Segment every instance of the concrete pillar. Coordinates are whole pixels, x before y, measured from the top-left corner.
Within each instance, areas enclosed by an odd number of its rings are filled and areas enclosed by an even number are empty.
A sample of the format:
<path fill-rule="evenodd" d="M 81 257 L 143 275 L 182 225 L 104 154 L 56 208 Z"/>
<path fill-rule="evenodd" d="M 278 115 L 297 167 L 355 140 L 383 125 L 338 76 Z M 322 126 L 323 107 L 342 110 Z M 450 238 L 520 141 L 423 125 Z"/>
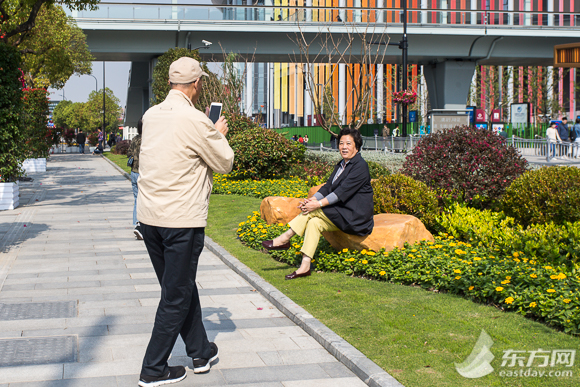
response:
<path fill-rule="evenodd" d="M 554 26 L 554 15 L 555 14 L 552 13 L 548 14 L 548 26 Z M 554 12 L 554 2 L 553 0 L 547 2 L 547 11 L 550 12 Z"/>
<path fill-rule="evenodd" d="M 253 78 L 254 68 L 253 63 L 246 63 L 246 107 L 245 105 L 246 111 L 246 115 L 250 118 L 253 114 L 253 84 L 254 86 Z"/>
<path fill-rule="evenodd" d="M 508 24 L 510 25 L 514 25 L 514 14 L 512 13 L 508 13 Z M 508 0 L 508 10 L 510 11 L 514 11 L 514 0 Z"/>
<path fill-rule="evenodd" d="M 477 18 L 478 12 L 471 12 L 471 16 L 470 18 L 471 23 L 469 24 L 477 24 Z M 471 0 L 471 5 L 470 9 L 475 10 L 477 10 L 478 9 L 477 4 L 477 0 Z"/>
<path fill-rule="evenodd" d="M 306 21 L 312 21 L 312 10 L 311 8 L 307 8 L 306 13 Z M 306 7 L 312 7 L 312 0 L 306 0 Z"/>
<path fill-rule="evenodd" d="M 427 24 L 428 20 L 428 15 L 427 11 L 421 11 L 421 16 L 420 20 L 421 24 Z M 421 7 L 422 9 L 426 9 L 429 8 L 428 1 L 429 0 L 421 0 Z"/>
<path fill-rule="evenodd" d="M 339 101 L 338 105 L 339 111 L 340 121 L 343 125 L 346 124 L 346 69 L 345 64 L 341 63 L 339 65 Z"/>
<path fill-rule="evenodd" d="M 465 109 L 470 85 L 475 69 L 475 62 L 459 61 L 451 60 L 428 65 L 424 65 L 425 78 L 429 92 L 429 97 L 432 109 Z"/>

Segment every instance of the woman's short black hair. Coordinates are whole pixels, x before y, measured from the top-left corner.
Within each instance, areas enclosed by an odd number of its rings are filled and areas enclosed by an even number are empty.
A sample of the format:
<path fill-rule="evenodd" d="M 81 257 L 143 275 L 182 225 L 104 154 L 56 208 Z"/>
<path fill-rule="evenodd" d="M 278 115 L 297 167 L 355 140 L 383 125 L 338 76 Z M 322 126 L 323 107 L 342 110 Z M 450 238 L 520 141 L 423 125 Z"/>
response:
<path fill-rule="evenodd" d="M 576 124 L 580 124 L 580 118 L 576 118 L 575 122 Z"/>
<path fill-rule="evenodd" d="M 143 124 L 142 119 L 139 119 L 137 126 L 137 131 L 140 136 L 142 133 L 142 128 Z"/>
<path fill-rule="evenodd" d="M 360 152 L 363 142 L 362 137 L 359 131 L 359 130 L 346 127 L 341 130 L 338 136 L 338 141 L 340 144 L 340 140 L 342 136 L 349 135 L 354 139 L 356 149 Z"/>

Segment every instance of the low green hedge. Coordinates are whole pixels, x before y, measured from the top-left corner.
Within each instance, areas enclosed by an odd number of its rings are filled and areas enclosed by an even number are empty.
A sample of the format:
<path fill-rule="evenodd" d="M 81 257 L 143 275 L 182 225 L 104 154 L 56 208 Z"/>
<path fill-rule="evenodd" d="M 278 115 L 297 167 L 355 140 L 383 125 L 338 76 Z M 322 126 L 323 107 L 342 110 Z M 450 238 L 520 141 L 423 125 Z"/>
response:
<path fill-rule="evenodd" d="M 389 252 L 355 251 L 344 250 L 336 253 L 322 238 L 313 262 L 317 270 L 342 272 L 351 275 L 412 285 L 418 285 L 429 290 L 444 291 L 464 296 L 475 301 L 492 304 L 503 310 L 514 311 L 525 316 L 543 321 L 547 324 L 571 334 L 580 334 L 579 267 L 554 266 L 544 265 L 533 259 L 529 259 L 523 252 L 517 251 L 510 255 L 502 255 L 498 249 L 490 249 L 483 245 L 477 247 L 457 240 L 451 236 L 443 234 L 431 242 L 425 241 Z M 259 212 L 253 212 L 246 221 L 240 223 L 237 232 L 241 242 L 252 248 L 261 250 L 261 241 L 273 238 L 288 229 L 286 224 L 268 225 L 260 217 Z M 276 259 L 294 265 L 301 260 L 300 248 L 303 242 L 302 238 L 293 236 L 290 250 L 272 252 Z"/>
<path fill-rule="evenodd" d="M 495 212 L 487 210 L 479 210 L 458 204 L 453 204 L 448 212 L 442 214 L 438 219 L 439 225 L 451 235 L 466 242 L 499 250 L 503 254 L 510 255 L 515 251 L 521 251 L 528 256 L 546 264 L 574 266 L 580 259 L 580 222 L 565 222 L 560 225 L 550 222 L 543 224 L 538 224 L 525 228 L 517 223 L 513 218 L 507 216 L 502 212 Z"/>

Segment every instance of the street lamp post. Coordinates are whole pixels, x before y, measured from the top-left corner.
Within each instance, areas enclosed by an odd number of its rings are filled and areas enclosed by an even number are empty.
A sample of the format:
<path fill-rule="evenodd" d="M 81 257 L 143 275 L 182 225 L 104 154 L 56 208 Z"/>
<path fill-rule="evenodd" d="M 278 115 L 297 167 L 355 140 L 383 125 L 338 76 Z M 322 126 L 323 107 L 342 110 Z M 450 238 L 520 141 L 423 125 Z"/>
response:
<path fill-rule="evenodd" d="M 98 92 L 98 84 L 97 79 L 94 75 L 90 74 L 86 74 L 94 78 L 95 80 L 95 92 Z"/>
<path fill-rule="evenodd" d="M 105 122 L 106 107 L 105 102 L 105 89 L 106 91 L 105 84 L 105 61 L 103 61 L 103 115 L 102 119 L 103 121 L 102 123 L 104 140 L 106 139 Z M 104 145 L 103 148 L 104 150 Z"/>

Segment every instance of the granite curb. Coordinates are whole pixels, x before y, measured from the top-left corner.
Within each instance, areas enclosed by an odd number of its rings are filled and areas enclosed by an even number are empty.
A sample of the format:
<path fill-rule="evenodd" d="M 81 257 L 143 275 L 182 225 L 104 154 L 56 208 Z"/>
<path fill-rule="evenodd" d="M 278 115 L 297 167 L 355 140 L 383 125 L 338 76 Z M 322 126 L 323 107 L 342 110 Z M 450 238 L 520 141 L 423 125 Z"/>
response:
<path fill-rule="evenodd" d="M 205 246 L 229 267 L 241 276 L 289 318 L 315 339 L 330 353 L 354 373 L 370 387 L 404 387 L 398 381 L 345 340 L 335 333 L 314 317 L 230 254 L 222 247 L 206 235 L 205 240 Z"/>
<path fill-rule="evenodd" d="M 123 170 L 112 161 L 103 155 L 98 155 L 105 160 L 110 164 L 120 173 L 127 179 L 130 181 L 131 181 L 131 176 Z"/>

